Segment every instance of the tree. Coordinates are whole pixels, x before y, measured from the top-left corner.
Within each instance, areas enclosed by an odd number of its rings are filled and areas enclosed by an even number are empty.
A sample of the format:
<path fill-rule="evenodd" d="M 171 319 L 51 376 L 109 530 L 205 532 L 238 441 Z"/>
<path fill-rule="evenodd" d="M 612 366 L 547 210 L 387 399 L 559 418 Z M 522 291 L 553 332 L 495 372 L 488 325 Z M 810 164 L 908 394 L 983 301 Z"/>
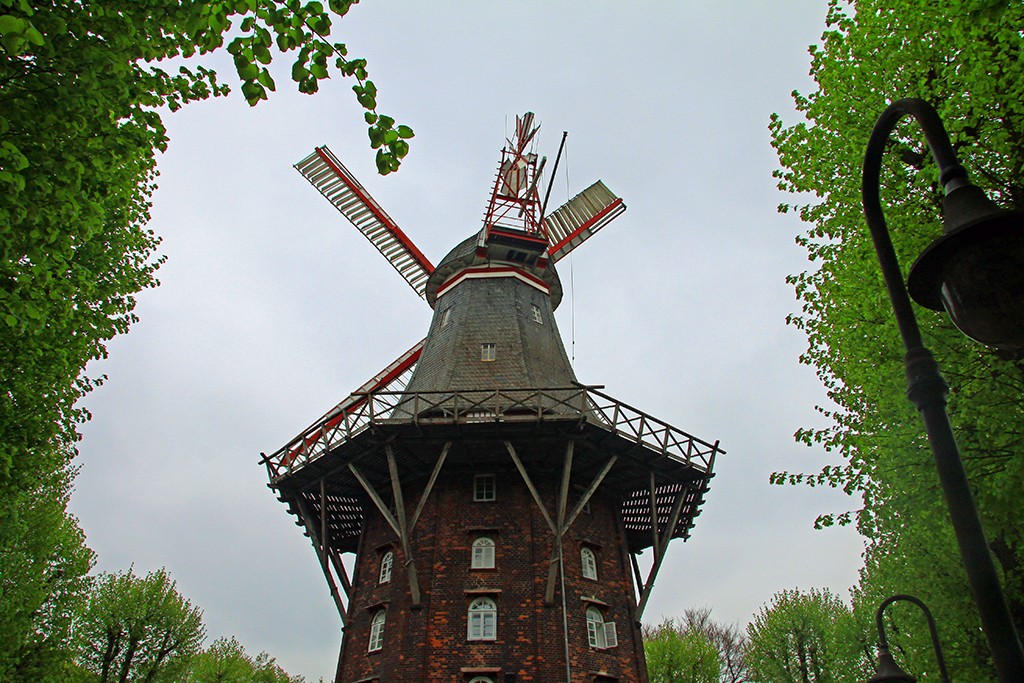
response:
<path fill-rule="evenodd" d="M 382 174 L 398 169 L 413 131 L 376 111 L 376 86 L 367 77 L 365 60 L 348 58 L 345 44 L 330 41 L 332 14 L 345 15 L 353 0 L 329 0 L 330 12 L 315 0 L 304 4 L 294 0 L 232 0 L 220 3 L 189 0 L 122 0 L 98 4 L 44 0 L 0 0 L 0 253 L 0 445 L 0 483 L 25 479 L 14 465 L 19 458 L 44 444 L 75 442 L 75 424 L 86 416 L 74 403 L 96 383 L 80 378 L 85 363 L 104 354 L 104 343 L 133 322 L 134 293 L 155 283 L 157 237 L 145 229 L 156 172 L 154 155 L 168 144 L 159 108 L 175 110 L 188 103 L 229 92 L 213 71 L 192 59 L 171 74 L 157 64 L 171 57 L 201 57 L 222 48 L 226 37 L 248 103 L 255 105 L 276 87 L 266 65 L 272 60 L 271 49 L 298 52 L 290 72 L 300 91 L 311 93 L 332 73 L 352 77 Z"/>
<path fill-rule="evenodd" d="M 34 592 L 42 584 L 60 593 L 60 582 L 42 580 L 52 559 L 68 553 L 63 575 L 71 586 L 85 575 L 89 561 L 73 518 L 52 516 L 66 504 L 78 424 L 89 416 L 76 402 L 101 381 L 83 375 L 87 362 L 105 356 L 105 343 L 134 323 L 135 294 L 156 282 L 158 237 L 146 228 L 156 173 L 156 154 L 168 145 L 161 113 L 229 90 L 201 60 L 221 48 L 232 54 L 244 98 L 254 106 L 276 87 L 267 68 L 275 51 L 296 54 L 290 74 L 301 92 L 312 93 L 332 74 L 353 78 L 381 174 L 396 170 L 407 152 L 412 130 L 377 112 L 376 87 L 368 78 L 365 59 L 347 57 L 345 44 L 331 41 L 333 21 L 346 13 L 354 0 L 309 1 L 289 0 L 107 0 L 103 2 L 63 2 L 59 0 L 0 0 L 0 509 L 40 513 L 38 524 L 49 532 L 30 537 L 21 532 L 37 523 L 22 520 L 0 534 L 0 562 L 28 554 L 37 559 L 35 580 L 24 583 L 0 579 L 0 668 L 21 666 L 12 653 L 38 636 L 32 625 L 37 605 L 57 603 Z M 56 509 L 24 506 L 38 494 L 64 502 Z M 178 58 L 176 72 L 165 71 L 164 59 Z M 54 489 L 40 490 L 37 482 L 62 480 Z M 7 631 L 19 625 L 27 630 L 15 635 Z"/>
<path fill-rule="evenodd" d="M 35 683 L 45 681 L 64 681 L 64 665 L 71 655 L 69 642 L 72 620 L 79 612 L 88 592 L 87 573 L 93 564 L 93 554 L 85 545 L 84 536 L 75 519 L 65 512 L 73 471 L 65 464 L 31 486 L 0 498 L 0 595 L 0 681 Z M 61 453 L 51 456 L 63 464 L 66 459 Z"/>
<path fill-rule="evenodd" d="M 162 681 L 175 682 L 182 680 L 205 635 L 201 610 L 181 595 L 166 570 L 160 569 L 141 578 L 130 572 L 100 575 L 90 595 L 86 609 L 75 625 L 77 661 L 82 670 L 91 674 L 90 680 L 100 683 L 145 681 L 155 683 Z"/>
<path fill-rule="evenodd" d="M 186 683 L 304 683 L 303 677 L 291 677 L 266 652 L 262 652 L 254 658 L 250 657 L 239 642 L 233 637 L 218 639 L 194 658 Z"/>
<path fill-rule="evenodd" d="M 644 647 L 650 683 L 718 683 L 720 671 L 718 653 L 715 647 L 701 631 L 696 629 L 687 629 L 683 623 L 665 619 L 658 627 L 645 627 L 644 640 Z"/>
<path fill-rule="evenodd" d="M 796 590 L 785 590 L 774 595 L 769 605 L 763 606 L 747 628 L 748 646 L 745 659 L 752 681 L 768 683 L 836 683 L 862 681 L 869 675 L 870 649 L 865 647 L 863 639 L 857 637 L 851 611 L 840 599 L 829 592 L 812 589 L 806 593 Z"/>
<path fill-rule="evenodd" d="M 643 630 L 649 675 L 652 681 L 701 680 L 714 669 L 717 673 L 709 679 L 723 683 L 742 683 L 748 679 L 743 657 L 747 642 L 743 633 L 736 625 L 723 625 L 712 619 L 710 608 L 690 608 L 679 618 L 665 620 L 657 627 L 645 626 Z M 710 644 L 718 663 L 712 668 L 704 642 Z M 690 678 L 679 678 L 683 671 L 689 671 Z"/>
<path fill-rule="evenodd" d="M 838 453 L 845 462 L 810 473 L 777 473 L 772 481 L 839 487 L 864 503 L 856 509 L 822 514 L 816 524 L 854 523 L 867 540 L 864 569 L 853 602 L 858 618 L 869 621 L 882 598 L 905 591 L 922 598 L 935 612 L 951 669 L 968 680 L 992 679 L 993 673 L 920 419 L 904 394 L 902 348 L 860 209 L 860 171 L 867 138 L 877 115 L 894 99 L 915 95 L 936 104 L 970 176 L 1005 208 L 1024 209 L 1024 21 L 1024 4 L 1007 0 L 958 0 L 954 2 L 831 0 L 821 45 L 811 47 L 815 93 L 795 95 L 796 107 L 806 120 L 788 126 L 776 115 L 769 125 L 780 162 L 779 188 L 795 196 L 779 210 L 798 212 L 808 229 L 798 240 L 815 266 L 790 278 L 802 308 L 788 320 L 807 334 L 808 348 L 801 361 L 815 367 L 833 405 L 820 407 L 827 424 L 799 430 L 797 440 Z M 966 339 L 941 314 L 918 310 L 922 333 L 952 387 L 949 411 L 1018 631 L 1024 629 L 1024 507 L 1018 502 L 1024 476 L 1024 361 L 1000 356 Z M 896 249 L 904 270 L 940 231 L 941 195 L 936 170 L 916 125 L 907 122 L 896 129 L 884 162 L 881 194 Z M 926 637 L 905 643 L 919 674 L 935 672 Z"/>

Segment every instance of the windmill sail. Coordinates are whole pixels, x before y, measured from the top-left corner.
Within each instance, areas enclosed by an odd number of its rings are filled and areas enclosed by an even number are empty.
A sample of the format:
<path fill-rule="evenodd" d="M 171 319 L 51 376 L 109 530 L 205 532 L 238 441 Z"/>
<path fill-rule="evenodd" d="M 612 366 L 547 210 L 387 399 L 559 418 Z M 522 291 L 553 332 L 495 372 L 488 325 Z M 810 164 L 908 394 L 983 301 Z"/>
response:
<path fill-rule="evenodd" d="M 385 257 L 421 298 L 425 296 L 425 285 L 434 266 L 428 260 L 339 160 L 325 147 L 317 147 L 314 152 L 295 165 L 296 169 L 342 213 Z"/>
<path fill-rule="evenodd" d="M 420 357 L 426 339 L 418 342 L 379 373 L 361 386 L 271 457 L 280 462 L 279 467 L 289 467 L 318 457 L 327 451 L 340 436 L 355 428 L 360 428 L 374 417 L 362 411 L 370 395 L 376 392 L 395 392 L 405 387 Z M 399 398 L 396 394 L 378 400 L 377 411 L 382 406 L 396 402 Z"/>
<path fill-rule="evenodd" d="M 544 220 L 551 245 L 548 250 L 550 258 L 554 261 L 558 260 L 625 211 L 626 207 L 622 200 L 614 194 L 599 180 L 543 219 Z"/>

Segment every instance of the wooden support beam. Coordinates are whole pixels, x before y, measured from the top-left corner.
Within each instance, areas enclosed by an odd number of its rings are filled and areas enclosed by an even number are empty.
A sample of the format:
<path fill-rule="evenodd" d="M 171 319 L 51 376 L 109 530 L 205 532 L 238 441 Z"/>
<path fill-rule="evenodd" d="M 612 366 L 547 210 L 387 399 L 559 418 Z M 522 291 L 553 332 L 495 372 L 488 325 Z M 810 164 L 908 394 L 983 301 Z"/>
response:
<path fill-rule="evenodd" d="M 550 516 L 529 476 L 511 443 L 506 440 L 504 443 L 519 472 L 546 522 L 553 534 L 558 535 L 558 530 Z"/>
<path fill-rule="evenodd" d="M 650 474 L 650 481 L 649 490 L 652 537 L 652 546 L 656 556 L 660 554 L 659 536 L 658 529 L 658 516 L 656 496 L 656 482 L 653 470 Z"/>
<path fill-rule="evenodd" d="M 637 597 L 636 595 L 639 605 L 639 599 L 643 586 L 643 579 L 638 562 L 636 554 L 630 552 L 629 554 L 634 576 L 635 587 L 638 592 Z"/>
<path fill-rule="evenodd" d="M 318 539 L 317 530 L 312 518 L 309 513 L 307 508 L 301 498 L 297 498 L 296 503 L 301 517 L 314 548 L 317 556 L 321 558 L 321 566 L 329 587 L 330 592 L 334 600 L 343 625 L 347 624 L 347 610 L 342 600 L 335 582 L 327 562 L 323 560 L 322 546 Z"/>
<path fill-rule="evenodd" d="M 551 561 L 549 566 L 544 601 L 548 605 L 553 604 L 556 581 L 560 563 L 564 561 L 562 540 L 565 530 L 565 513 L 567 504 L 574 450 L 574 441 L 570 440 L 567 445 L 566 452 L 564 459 L 562 477 L 556 511 L 556 521 L 557 531 L 555 538 Z"/>
<path fill-rule="evenodd" d="M 619 457 L 617 455 L 611 457 L 606 463 L 600 472 L 594 478 L 575 507 L 564 526 L 566 531 L 571 527 L 575 520 L 585 507 Z"/>
<path fill-rule="evenodd" d="M 655 552 L 653 563 L 647 580 L 644 584 L 637 610 L 637 619 L 641 617 L 645 608 L 658 573 L 680 516 L 690 488 L 685 486 L 677 495 L 670 516 L 668 524 L 661 535 L 660 550 Z"/>
<path fill-rule="evenodd" d="M 371 484 L 354 464 L 349 463 L 348 467 L 357 480 L 374 503 L 379 511 L 397 535 L 401 536 L 400 528 L 397 520 Z"/>
<path fill-rule="evenodd" d="M 408 578 L 412 604 L 415 609 L 421 605 L 421 598 L 416 569 L 409 538 L 404 502 L 394 451 L 391 444 L 386 444 L 385 449 L 395 503 L 397 520 L 399 527 L 399 535 L 405 557 L 406 573 Z"/>
<path fill-rule="evenodd" d="M 320 478 L 320 513 L 321 531 L 320 535 L 322 554 L 321 563 L 326 566 L 327 564 L 327 557 L 329 545 L 329 532 L 327 522 L 327 512 L 326 489 L 325 478 Z"/>
<path fill-rule="evenodd" d="M 331 551 L 329 554 L 329 558 L 340 581 L 342 589 L 345 593 L 347 598 L 351 601 L 352 586 L 347 571 L 342 562 L 340 556 L 337 552 Z"/>
<path fill-rule="evenodd" d="M 446 442 L 436 463 L 426 486 L 422 494 L 416 509 L 412 517 L 409 522 L 409 532 L 411 533 L 415 528 L 424 507 L 444 463 L 451 446 L 451 442 Z"/>

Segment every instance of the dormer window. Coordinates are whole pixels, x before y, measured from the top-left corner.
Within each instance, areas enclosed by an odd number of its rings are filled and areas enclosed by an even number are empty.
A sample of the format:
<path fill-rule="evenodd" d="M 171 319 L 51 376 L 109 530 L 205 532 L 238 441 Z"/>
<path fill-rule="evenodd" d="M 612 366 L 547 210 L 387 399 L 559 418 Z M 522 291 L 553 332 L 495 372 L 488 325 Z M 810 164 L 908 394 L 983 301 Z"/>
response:
<path fill-rule="evenodd" d="M 481 343 L 481 361 L 488 362 L 494 361 L 496 357 L 496 344 L 492 343 Z"/>

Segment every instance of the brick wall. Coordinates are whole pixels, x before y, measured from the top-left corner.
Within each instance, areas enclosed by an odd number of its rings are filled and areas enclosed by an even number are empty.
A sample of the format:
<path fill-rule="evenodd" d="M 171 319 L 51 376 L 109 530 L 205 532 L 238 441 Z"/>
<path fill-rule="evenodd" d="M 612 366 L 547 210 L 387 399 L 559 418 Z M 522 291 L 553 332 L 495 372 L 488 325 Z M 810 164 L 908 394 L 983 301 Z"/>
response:
<path fill-rule="evenodd" d="M 353 593 L 336 683 L 348 683 L 376 677 L 383 682 L 419 683 L 430 682 L 463 683 L 480 674 L 503 683 L 505 674 L 514 673 L 521 682 L 551 683 L 565 680 L 565 646 L 561 588 L 557 584 L 553 606 L 543 601 L 553 543 L 552 533 L 500 442 L 475 445 L 473 457 L 466 457 L 457 443 L 411 536 L 411 546 L 423 599 L 418 610 L 412 606 L 406 562 L 398 537 L 375 509 L 368 517 L 353 576 Z M 635 609 L 633 582 L 614 502 L 597 491 L 588 512 L 580 515 L 564 539 L 565 601 L 572 683 L 592 682 L 600 672 L 622 681 L 646 683 L 647 679 Z M 496 638 L 492 641 L 467 640 L 467 608 L 478 597 L 488 597 L 497 605 Z M 596 605 L 617 628 L 618 647 L 597 650 L 589 646 L 585 614 L 588 606 Z M 554 513 L 561 462 L 530 465 L 530 474 L 550 513 Z M 495 540 L 495 569 L 471 569 L 472 542 L 481 535 Z M 484 472 L 497 475 L 497 499 L 486 503 L 473 501 L 473 476 Z M 376 652 L 367 652 L 373 613 L 386 609 L 383 648 Z M 599 580 L 584 579 L 579 555 L 583 544 L 595 551 Z M 396 554 L 391 582 L 378 584 L 380 556 L 389 549 Z M 421 492 L 404 490 L 408 514 L 412 514 Z M 589 480 L 576 482 L 569 504 L 570 511 Z"/>

